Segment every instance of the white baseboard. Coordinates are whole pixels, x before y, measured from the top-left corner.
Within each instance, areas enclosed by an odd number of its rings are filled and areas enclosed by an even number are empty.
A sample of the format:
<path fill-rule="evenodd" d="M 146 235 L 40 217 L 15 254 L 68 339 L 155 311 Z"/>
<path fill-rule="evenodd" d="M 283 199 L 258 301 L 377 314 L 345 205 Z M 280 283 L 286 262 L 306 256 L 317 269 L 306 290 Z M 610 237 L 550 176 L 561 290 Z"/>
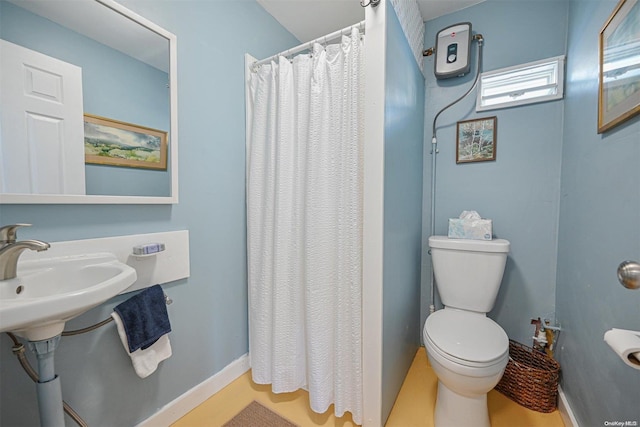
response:
<path fill-rule="evenodd" d="M 232 362 L 216 374 L 181 395 L 166 405 L 150 417 L 138 424 L 136 427 L 165 427 L 170 425 L 182 417 L 250 369 L 250 363 L 249 354 L 247 353 Z"/>
<path fill-rule="evenodd" d="M 567 399 L 565 394 L 560 386 L 558 386 L 558 408 L 565 427 L 580 427 L 570 407 Z"/>

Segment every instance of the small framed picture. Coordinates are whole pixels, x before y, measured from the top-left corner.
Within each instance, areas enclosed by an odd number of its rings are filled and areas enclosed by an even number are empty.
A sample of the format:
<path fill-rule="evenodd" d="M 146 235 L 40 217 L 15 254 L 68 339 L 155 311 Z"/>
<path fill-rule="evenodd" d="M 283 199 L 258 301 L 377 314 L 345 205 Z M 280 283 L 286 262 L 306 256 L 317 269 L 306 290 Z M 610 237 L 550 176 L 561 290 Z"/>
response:
<path fill-rule="evenodd" d="M 496 140 L 497 116 L 492 117 L 481 118 L 457 122 L 456 163 L 464 163 L 486 161 L 492 161 L 496 159 Z"/>
<path fill-rule="evenodd" d="M 84 114 L 84 121 L 85 163 L 147 169 L 167 170 L 167 132 L 89 114 Z"/>

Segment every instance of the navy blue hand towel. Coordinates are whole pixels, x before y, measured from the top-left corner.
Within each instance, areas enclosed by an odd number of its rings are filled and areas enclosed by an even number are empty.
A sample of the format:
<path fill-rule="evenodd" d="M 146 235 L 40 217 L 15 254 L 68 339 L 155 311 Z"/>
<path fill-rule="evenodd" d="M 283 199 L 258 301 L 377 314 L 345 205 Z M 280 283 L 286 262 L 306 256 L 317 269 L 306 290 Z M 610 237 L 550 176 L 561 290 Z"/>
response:
<path fill-rule="evenodd" d="M 154 285 L 116 306 L 114 310 L 120 317 L 123 323 L 128 342 L 129 352 L 133 352 L 139 349 L 145 349 L 149 347 L 161 337 L 171 331 L 166 305 L 164 293 L 160 285 Z"/>

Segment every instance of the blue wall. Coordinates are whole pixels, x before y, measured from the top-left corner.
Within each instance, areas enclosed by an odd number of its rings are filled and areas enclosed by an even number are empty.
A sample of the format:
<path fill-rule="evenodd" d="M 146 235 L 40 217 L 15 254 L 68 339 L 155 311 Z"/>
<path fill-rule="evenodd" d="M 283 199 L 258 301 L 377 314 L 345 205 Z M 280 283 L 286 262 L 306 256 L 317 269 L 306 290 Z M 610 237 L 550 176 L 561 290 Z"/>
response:
<path fill-rule="evenodd" d="M 597 134 L 598 79 L 598 34 L 617 4 L 616 0 L 570 1 L 564 132 L 558 256 L 557 297 L 557 318 L 563 327 L 557 355 L 562 366 L 562 385 L 581 426 L 603 426 L 608 421 L 640 421 L 640 371 L 634 371 L 620 360 L 603 340 L 603 333 L 612 328 L 640 330 L 640 291 L 625 290 L 617 281 L 616 270 L 619 263 L 626 259 L 640 261 L 640 116 L 601 135 Z"/>
<path fill-rule="evenodd" d="M 0 4 L 0 38 L 75 65 L 82 68 L 82 77 L 84 112 L 92 114 L 169 132 L 169 102 L 168 77 L 166 73 L 111 48 L 7 2 L 2 0 Z M 86 168 L 86 194 L 170 196 L 170 172 L 87 164 Z"/>
<path fill-rule="evenodd" d="M 147 418 L 178 396 L 205 380 L 248 351 L 245 203 L 244 53 L 265 57 L 296 45 L 297 41 L 254 1 L 161 1 L 126 0 L 120 3 L 178 35 L 178 79 L 180 134 L 180 204 L 167 206 L 129 206 L 0 205 L 0 223 L 29 222 L 35 225 L 21 233 L 21 237 L 56 241 L 182 229 L 190 229 L 191 278 L 163 287 L 174 303 L 168 308 L 173 330 L 170 336 L 174 355 L 161 364 L 157 372 L 143 380 L 137 377 L 112 325 L 82 336 L 63 338 L 57 354 L 56 367 L 61 377 L 64 398 L 92 426 L 131 426 Z M 37 426 L 35 387 L 21 370 L 10 350 L 11 342 L 3 334 L 0 338 L 0 425 Z M 120 297 L 70 322 L 69 328 L 85 326 L 109 316 L 113 306 L 126 297 Z"/>
<path fill-rule="evenodd" d="M 493 219 L 494 237 L 509 239 L 512 247 L 495 307 L 488 315 L 498 322 L 512 339 L 531 345 L 532 328 L 529 319 L 540 316 L 552 317 L 555 310 L 555 287 L 563 118 L 563 102 L 559 101 L 475 113 L 476 98 L 474 93 L 439 116 L 437 127 L 439 153 L 437 159 L 436 235 L 447 234 L 448 218 L 455 218 L 464 210 L 476 210 L 484 217 Z M 484 72 L 565 54 L 567 3 L 563 1 L 505 1 L 489 0 L 472 7 L 426 22 L 425 47 L 434 46 L 436 33 L 447 26 L 468 20 L 473 26 L 473 31 L 484 35 Z M 456 122 L 461 120 L 497 116 L 496 161 L 487 162 L 455 164 Z M 465 77 L 437 81 L 433 74 L 433 55 L 425 60 L 427 95 L 425 130 L 426 144 L 430 146 L 432 119 L 439 110 L 463 94 L 470 86 L 475 76 L 478 47 L 474 41 L 472 51 L 472 72 Z M 424 152 L 425 172 L 423 214 L 424 244 L 426 249 L 430 220 L 431 155 L 429 146 Z M 430 259 L 425 249 L 423 256 L 421 325 L 427 317 L 429 300 Z"/>
<path fill-rule="evenodd" d="M 556 313 L 564 329 L 557 353 L 563 368 L 562 384 L 581 425 L 604 425 L 604 421 L 639 420 L 637 391 L 638 377 L 615 356 L 602 340 L 603 332 L 612 327 L 640 330 L 640 293 L 622 289 L 615 277 L 615 268 L 622 259 L 640 259 L 640 168 L 640 121 L 637 117 L 603 135 L 597 135 L 597 33 L 615 6 L 616 0 L 546 1 L 489 1 L 426 23 L 426 46 L 432 46 L 438 29 L 467 20 L 485 37 L 485 71 L 562 54 L 568 51 L 566 100 L 475 114 L 473 97 L 441 115 L 439 126 L 437 233 L 446 233 L 446 220 L 469 208 L 494 219 L 495 235 L 511 240 L 512 250 L 496 307 L 491 314 L 514 339 L 530 345 L 530 317 Z M 178 35 L 180 138 L 180 204 L 171 206 L 40 206 L 0 205 L 0 223 L 31 222 L 35 227 L 21 231 L 21 237 L 55 241 L 182 229 L 191 230 L 191 278 L 164 287 L 174 302 L 170 307 L 173 355 L 147 380 L 137 378 L 111 325 L 87 335 L 63 338 L 56 360 L 66 400 L 93 426 L 134 425 L 247 352 L 246 240 L 244 201 L 244 52 L 263 58 L 298 43 L 254 1 L 162 1 L 127 0 L 121 3 Z M 411 143 L 422 131 L 411 127 L 422 122 L 422 81 L 393 13 L 389 11 L 385 153 L 385 212 L 383 400 L 386 418 L 414 351 L 427 312 L 430 260 L 424 250 L 421 299 L 415 288 L 417 259 L 420 255 L 420 226 L 412 216 L 424 192 L 423 241 L 428 233 L 431 120 L 438 110 L 466 90 L 473 76 L 437 82 L 432 76 L 432 59 L 426 59 L 426 136 L 424 188 L 417 187 L 423 167 L 415 163 L 423 146 Z M 0 425 L 29 426 L 37 424 L 35 389 L 10 352 L 10 340 L 0 336 Z M 460 119 L 498 115 L 497 161 L 455 165 L 455 123 Z M 127 297 L 120 297 L 69 323 L 72 329 L 106 318 L 114 305 Z M 422 300 L 422 315 L 417 326 L 417 301 Z"/>
<path fill-rule="evenodd" d="M 391 410 L 420 342 L 420 326 L 419 322 L 420 294 L 421 229 L 423 125 L 424 115 L 424 78 L 416 62 L 393 8 L 389 6 L 386 10 L 387 21 L 385 106 L 384 165 L 383 327 L 382 420 L 386 420 Z"/>

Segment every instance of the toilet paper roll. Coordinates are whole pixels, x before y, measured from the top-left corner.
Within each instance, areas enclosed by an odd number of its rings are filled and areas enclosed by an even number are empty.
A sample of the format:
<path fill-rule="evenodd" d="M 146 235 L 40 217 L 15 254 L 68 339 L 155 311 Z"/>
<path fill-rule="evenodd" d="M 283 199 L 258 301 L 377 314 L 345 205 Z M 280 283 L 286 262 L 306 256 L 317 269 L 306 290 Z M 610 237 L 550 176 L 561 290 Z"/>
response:
<path fill-rule="evenodd" d="M 604 339 L 616 354 L 622 359 L 624 363 L 636 369 L 640 370 L 640 332 L 631 331 L 613 328 L 604 334 Z"/>

